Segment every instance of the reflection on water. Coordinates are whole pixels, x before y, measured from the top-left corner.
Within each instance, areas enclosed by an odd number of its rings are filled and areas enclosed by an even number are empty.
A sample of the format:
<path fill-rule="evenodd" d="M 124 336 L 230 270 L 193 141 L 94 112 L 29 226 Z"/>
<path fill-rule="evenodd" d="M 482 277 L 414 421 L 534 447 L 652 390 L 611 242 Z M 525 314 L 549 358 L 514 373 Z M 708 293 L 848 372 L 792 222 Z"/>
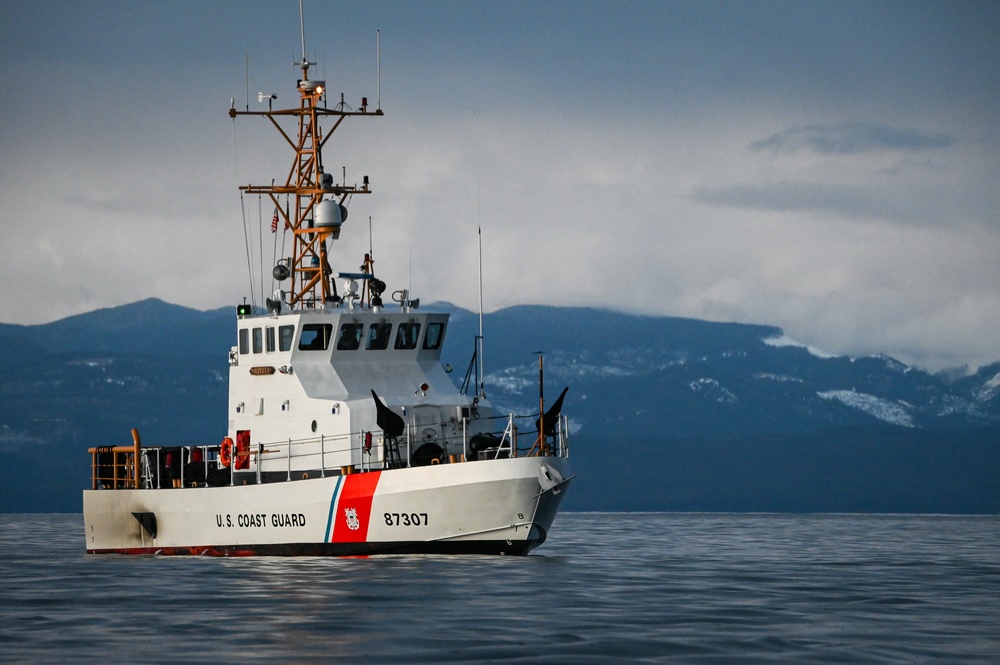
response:
<path fill-rule="evenodd" d="M 630 661 L 709 662 L 994 662 L 1000 646 L 1000 519 L 994 517 L 717 515 L 695 514 L 562 514 L 546 544 L 529 557 L 393 556 L 343 559 L 223 558 L 92 556 L 84 553 L 81 515 L 0 515 L 0 661 L 71 662 L 115 660 L 137 662 L 317 661 L 436 663 L 491 662 L 617 663 Z"/>

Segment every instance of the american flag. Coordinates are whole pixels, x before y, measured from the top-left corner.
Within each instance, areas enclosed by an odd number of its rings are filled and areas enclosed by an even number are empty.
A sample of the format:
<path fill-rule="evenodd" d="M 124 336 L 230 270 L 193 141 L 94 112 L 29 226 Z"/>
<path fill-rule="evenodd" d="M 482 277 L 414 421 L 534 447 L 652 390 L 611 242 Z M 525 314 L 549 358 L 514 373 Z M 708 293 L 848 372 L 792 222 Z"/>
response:
<path fill-rule="evenodd" d="M 278 214 L 278 210 L 275 208 L 274 214 L 271 223 L 271 232 L 276 233 L 279 218 Z"/>

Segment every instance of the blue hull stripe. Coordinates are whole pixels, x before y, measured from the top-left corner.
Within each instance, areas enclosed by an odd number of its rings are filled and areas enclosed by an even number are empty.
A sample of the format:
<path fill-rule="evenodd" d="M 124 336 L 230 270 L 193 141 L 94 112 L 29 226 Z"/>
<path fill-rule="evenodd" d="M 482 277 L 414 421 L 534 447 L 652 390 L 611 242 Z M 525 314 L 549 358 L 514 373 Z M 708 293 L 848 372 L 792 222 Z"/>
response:
<path fill-rule="evenodd" d="M 324 542 L 331 542 L 334 515 L 335 509 L 339 496 L 343 480 L 343 476 L 339 476 L 331 499 L 329 513 Z"/>

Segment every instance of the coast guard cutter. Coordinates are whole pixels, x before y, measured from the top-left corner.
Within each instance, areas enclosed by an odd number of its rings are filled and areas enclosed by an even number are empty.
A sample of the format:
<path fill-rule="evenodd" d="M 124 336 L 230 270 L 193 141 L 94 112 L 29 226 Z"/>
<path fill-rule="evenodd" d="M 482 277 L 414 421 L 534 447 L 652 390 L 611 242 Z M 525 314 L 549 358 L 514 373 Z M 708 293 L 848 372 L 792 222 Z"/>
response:
<path fill-rule="evenodd" d="M 86 550 L 91 553 L 242 556 L 247 555 L 356 555 L 394 553 L 525 554 L 545 541 L 570 482 L 567 417 L 561 413 L 562 397 L 525 418 L 496 414 L 486 397 L 478 374 L 473 394 L 456 389 L 439 360 L 450 322 L 446 313 L 423 312 L 405 289 L 386 294 L 387 285 L 375 276 L 373 256 L 365 254 L 357 271 L 337 271 L 331 251 L 342 230 L 350 197 L 371 193 L 368 176 L 353 185 L 325 170 L 322 148 L 345 120 L 374 120 L 384 115 L 379 103 L 372 110 L 365 98 L 356 110 L 343 103 L 328 108 L 325 82 L 312 78 L 304 47 L 295 107 L 260 111 L 229 109 L 232 119 L 256 115 L 270 122 L 295 154 L 283 184 L 243 185 L 242 192 L 274 204 L 275 227 L 292 246 L 270 269 L 279 287 L 259 308 L 244 304 L 236 307 L 234 345 L 228 353 L 229 375 L 228 428 L 200 445 L 144 447 L 135 429 L 130 444 L 91 447 L 92 483 L 83 493 Z"/>

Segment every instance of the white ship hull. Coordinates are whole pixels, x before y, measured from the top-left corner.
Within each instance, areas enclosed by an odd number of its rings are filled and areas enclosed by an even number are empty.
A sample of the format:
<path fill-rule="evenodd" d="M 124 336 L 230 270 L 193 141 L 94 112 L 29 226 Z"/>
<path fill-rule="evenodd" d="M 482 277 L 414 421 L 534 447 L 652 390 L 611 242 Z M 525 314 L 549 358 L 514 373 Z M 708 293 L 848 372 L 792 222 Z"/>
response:
<path fill-rule="evenodd" d="M 84 517 L 88 553 L 239 556 L 256 555 L 355 555 L 405 553 L 525 554 L 544 541 L 570 482 L 567 459 L 547 456 L 504 459 L 388 470 L 270 484 L 174 489 L 101 489 L 84 491 Z"/>

